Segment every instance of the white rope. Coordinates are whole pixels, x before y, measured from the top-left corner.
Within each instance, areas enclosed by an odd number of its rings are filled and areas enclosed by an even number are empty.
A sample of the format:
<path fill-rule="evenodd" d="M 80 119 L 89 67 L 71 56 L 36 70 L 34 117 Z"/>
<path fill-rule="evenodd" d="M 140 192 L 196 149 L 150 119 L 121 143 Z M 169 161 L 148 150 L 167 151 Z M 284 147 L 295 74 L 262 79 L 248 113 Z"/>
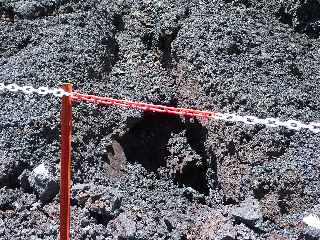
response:
<path fill-rule="evenodd" d="M 17 84 L 13 84 L 5 85 L 4 83 L 0 83 L 0 91 L 3 90 L 7 90 L 12 92 L 16 92 L 20 91 L 26 94 L 31 94 L 35 93 L 41 95 L 45 95 L 52 94 L 52 95 L 57 97 L 70 96 L 71 94 L 67 92 L 60 88 L 58 89 L 50 89 L 47 87 L 43 87 L 35 88 L 32 86 L 18 86 Z"/>
<path fill-rule="evenodd" d="M 254 125 L 259 124 L 264 125 L 268 127 L 279 127 L 281 126 L 290 129 L 298 131 L 302 129 L 306 129 L 311 131 L 315 133 L 320 133 L 320 123 L 316 122 L 312 122 L 308 124 L 303 123 L 299 121 L 293 120 L 282 121 L 275 118 L 271 118 L 261 119 L 254 116 L 242 116 L 234 114 L 222 113 L 215 113 L 212 117 L 213 119 L 232 122 L 241 122 L 250 125 Z M 0 91 L 7 90 L 12 92 L 16 92 L 20 91 L 26 94 L 31 94 L 35 93 L 41 95 L 46 95 L 51 94 L 57 97 L 70 96 L 73 94 L 67 92 L 60 88 L 58 89 L 50 89 L 47 87 L 43 87 L 35 88 L 31 86 L 18 86 L 17 84 L 13 84 L 5 85 L 4 83 L 0 83 Z"/>
<path fill-rule="evenodd" d="M 254 116 L 241 116 L 234 114 L 215 113 L 217 114 L 212 118 L 219 120 L 221 120 L 233 122 L 240 122 L 251 125 L 255 125 L 260 124 L 264 125 L 268 127 L 278 127 L 282 126 L 287 128 L 290 129 L 298 131 L 302 129 L 307 129 L 311 131 L 316 133 L 320 133 L 320 123 L 316 122 L 312 122 L 308 124 L 303 123 L 299 121 L 293 120 L 282 121 L 278 119 L 274 118 L 272 118 L 260 119 Z"/>

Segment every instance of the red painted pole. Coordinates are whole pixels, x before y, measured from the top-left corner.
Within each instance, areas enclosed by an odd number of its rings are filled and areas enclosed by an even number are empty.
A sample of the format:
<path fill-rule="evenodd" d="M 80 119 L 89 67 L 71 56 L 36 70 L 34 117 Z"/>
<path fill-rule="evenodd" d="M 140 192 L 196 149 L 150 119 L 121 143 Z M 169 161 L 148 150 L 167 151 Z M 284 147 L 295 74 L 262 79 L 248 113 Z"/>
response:
<path fill-rule="evenodd" d="M 62 100 L 61 119 L 61 148 L 60 171 L 60 240 L 70 240 L 70 200 L 71 166 L 71 141 L 72 119 L 72 98 L 69 96 L 63 96 Z M 64 84 L 63 89 L 67 92 L 72 92 L 72 84 Z"/>

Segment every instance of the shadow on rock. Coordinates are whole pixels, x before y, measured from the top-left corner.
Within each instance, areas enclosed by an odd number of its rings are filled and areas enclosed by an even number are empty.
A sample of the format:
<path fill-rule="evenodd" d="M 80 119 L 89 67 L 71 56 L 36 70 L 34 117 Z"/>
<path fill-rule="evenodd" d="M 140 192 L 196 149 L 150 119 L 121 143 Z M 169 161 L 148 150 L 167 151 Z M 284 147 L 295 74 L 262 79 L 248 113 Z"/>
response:
<path fill-rule="evenodd" d="M 277 15 L 280 21 L 293 27 L 296 32 L 303 33 L 307 34 L 310 38 L 318 38 L 320 35 L 320 2 L 316 0 L 305 0 L 307 1 L 297 0 L 299 1 L 294 1 L 290 3 L 283 4 L 278 11 Z"/>
<path fill-rule="evenodd" d="M 158 171 L 165 172 L 172 176 L 176 182 L 181 186 L 189 186 L 207 195 L 209 191 L 206 177 L 207 167 L 207 161 L 208 157 L 205 150 L 204 143 L 206 139 L 207 131 L 198 121 L 191 122 L 190 120 L 183 121 L 179 118 L 166 116 L 158 114 L 145 114 L 142 120 L 137 123 L 125 134 L 121 138 L 119 142 L 122 146 L 128 162 L 135 162 L 140 163 L 143 167 L 149 171 Z"/>

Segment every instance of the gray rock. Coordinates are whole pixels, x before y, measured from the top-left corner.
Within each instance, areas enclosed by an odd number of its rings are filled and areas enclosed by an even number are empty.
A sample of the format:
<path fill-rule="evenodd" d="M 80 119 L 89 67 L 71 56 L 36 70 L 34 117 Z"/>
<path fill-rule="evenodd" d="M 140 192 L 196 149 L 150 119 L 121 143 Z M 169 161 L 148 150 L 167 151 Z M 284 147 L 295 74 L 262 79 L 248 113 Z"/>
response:
<path fill-rule="evenodd" d="M 77 205 L 77 204 L 82 205 L 84 204 L 80 201 L 79 203 L 79 194 L 83 193 L 89 190 L 90 188 L 90 184 L 76 184 L 72 186 L 71 191 L 71 202 L 73 205 Z M 80 198 L 83 199 L 83 198 L 84 197 Z"/>
<path fill-rule="evenodd" d="M 306 226 L 304 229 L 304 234 L 305 236 L 310 238 L 313 239 L 320 239 L 320 229 L 313 228 L 309 226 Z"/>
<path fill-rule="evenodd" d="M 112 227 L 115 229 L 116 235 L 118 235 L 118 239 L 132 239 L 135 237 L 137 229 L 136 224 L 136 223 L 131 217 L 129 213 L 129 215 L 125 213 L 121 213 L 116 219 L 111 222 Z"/>
<path fill-rule="evenodd" d="M 34 195 L 22 192 L 20 189 L 9 189 L 5 187 L 0 189 L 0 211 L 4 211 L 8 210 L 10 211 L 15 210 L 13 211 L 19 212 L 29 208 L 33 205 L 36 200 L 36 198 Z"/>
<path fill-rule="evenodd" d="M 171 106 L 188 107 L 247 115 L 301 120 L 306 122 L 319 121 L 319 39 L 309 39 L 308 35 L 296 33 L 290 17 L 308 17 L 293 8 L 291 14 L 282 16 L 290 24 L 284 24 L 277 15 L 282 1 L 234 0 L 208 1 L 120 1 L 99 0 L 87 1 L 68 1 L 64 7 L 32 20 L 22 19 L 15 13 L 15 23 L 1 19 L 0 82 L 23 85 L 59 87 L 66 79 L 72 81 L 77 92 L 156 103 Z M 183 119 L 141 111 L 141 117 L 123 108 L 98 106 L 82 102 L 74 104 L 73 158 L 74 183 L 88 183 L 103 186 L 88 192 L 94 203 L 101 199 L 107 206 L 86 208 L 79 205 L 72 208 L 77 211 L 76 217 L 83 218 L 79 213 L 87 210 L 85 217 L 96 233 L 81 234 L 81 227 L 75 239 L 94 239 L 102 235 L 107 239 L 114 239 L 115 230 L 98 223 L 104 208 L 109 210 L 111 200 L 109 187 L 123 192 L 123 203 L 121 207 L 126 213 L 134 207 L 132 220 L 136 223 L 135 239 L 172 239 L 162 218 L 168 217 L 175 227 L 177 239 L 185 239 L 195 223 L 199 227 L 208 217 L 208 207 L 224 212 L 221 223 L 226 227 L 221 234 L 221 239 L 235 238 L 241 240 L 266 238 L 275 231 L 280 234 L 276 239 L 298 239 L 303 233 L 298 221 L 291 225 L 286 219 L 318 202 L 320 186 L 319 176 L 320 136 L 305 129 L 296 132 L 282 128 L 271 128 L 221 121 L 193 120 L 199 127 L 193 128 Z M 0 91 L 0 168 L 7 176 L 8 162 L 25 161 L 26 167 L 37 166 L 42 162 L 56 164 L 53 160 L 59 158 L 60 101 L 57 99 Z M 266 233 L 249 228 L 243 224 L 227 225 L 230 209 L 253 191 L 261 203 L 271 195 L 282 193 L 267 210 L 271 219 Z M 41 205 L 31 212 L 28 205 L 23 216 L 19 213 L 5 218 L 5 234 L 0 239 L 30 239 L 32 235 L 45 240 L 44 232 L 49 233 L 50 215 L 43 214 Z M 109 150 L 102 143 L 108 135 L 122 144 L 128 163 L 128 174 L 109 178 L 105 167 Z M 207 187 L 210 191 L 203 191 L 208 204 L 191 203 L 183 196 L 184 186 L 191 187 L 199 192 Z M 212 216 L 209 227 L 223 229 Z M 43 0 L 19 0 L 19 4 L 36 1 L 42 4 Z M 88 196 L 82 195 L 80 199 L 83 204 Z M 201 239 L 196 231 L 193 239 Z M 16 195 L 21 199 L 21 191 L 16 191 Z M 318 24 L 314 22 L 305 27 Z"/>
<path fill-rule="evenodd" d="M 62 4 L 66 0 L 38 0 L 34 1 L 18 1 L 18 2 L 14 4 L 15 10 L 18 16 L 27 19 L 34 19 L 38 17 L 43 17 L 51 14 L 58 6 Z"/>
<path fill-rule="evenodd" d="M 28 178 L 29 183 L 31 188 L 39 197 L 42 202 L 48 202 L 52 200 L 57 194 L 59 191 L 59 185 L 58 181 L 56 177 L 52 176 L 44 164 L 41 164 L 33 170 Z"/>
<path fill-rule="evenodd" d="M 260 219 L 261 221 L 263 216 L 262 214 L 260 205 L 258 200 L 255 199 L 250 197 L 241 202 L 239 207 L 235 208 L 232 212 L 233 217 L 237 220 L 251 226 L 254 226 Z"/>
<path fill-rule="evenodd" d="M 205 198 L 204 194 L 202 194 L 197 191 L 191 187 L 188 187 L 184 190 L 183 195 L 183 196 L 187 198 L 190 201 L 194 201 L 198 202 L 203 203 L 205 202 Z"/>
<path fill-rule="evenodd" d="M 320 212 L 319 207 L 319 205 L 316 205 L 312 211 L 313 213 L 308 215 L 303 218 L 304 226 L 304 235 L 311 238 L 318 239 L 320 238 L 320 218 L 318 214 Z"/>
<path fill-rule="evenodd" d="M 32 2 L 23 2 L 16 4 L 16 12 L 19 16 L 23 18 L 27 18 L 29 19 L 33 18 L 37 15 L 40 15 L 40 13 L 42 10 L 42 6 L 39 2 L 35 1 L 30 1 Z"/>
<path fill-rule="evenodd" d="M 1 189 L 0 190 L 0 209 L 3 210 L 11 210 L 15 208 L 14 206 L 14 202 L 17 200 L 18 196 L 17 196 L 15 191 L 10 189 L 8 189 L 5 187 Z"/>

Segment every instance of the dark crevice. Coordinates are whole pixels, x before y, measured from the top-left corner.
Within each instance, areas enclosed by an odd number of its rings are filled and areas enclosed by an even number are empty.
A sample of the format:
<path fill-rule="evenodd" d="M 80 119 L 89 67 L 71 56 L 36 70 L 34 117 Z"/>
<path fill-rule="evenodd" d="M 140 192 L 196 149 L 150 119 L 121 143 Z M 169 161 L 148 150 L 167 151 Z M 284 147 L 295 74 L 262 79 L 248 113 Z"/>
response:
<path fill-rule="evenodd" d="M 226 236 L 221 239 L 223 240 L 234 240 L 236 239 L 230 236 Z"/>
<path fill-rule="evenodd" d="M 251 1 L 247 0 L 241 0 L 238 2 L 242 4 L 247 8 L 253 7 L 252 6 L 252 5 Z"/>
<path fill-rule="evenodd" d="M 31 121 L 28 127 L 33 130 L 31 134 L 28 137 L 28 144 L 30 147 L 30 152 L 34 152 L 37 151 L 39 145 L 44 144 L 49 145 L 59 140 L 59 132 L 58 128 L 59 126 L 53 123 L 49 123 L 45 124 L 43 122 L 39 121 Z"/>
<path fill-rule="evenodd" d="M 196 153 L 200 155 L 202 158 L 207 159 L 208 157 L 206 153 L 205 147 L 203 143 L 204 143 L 207 138 L 208 132 L 208 130 L 202 126 L 199 122 L 200 121 L 195 120 L 195 121 L 191 123 L 189 121 L 186 126 L 187 132 L 186 130 L 186 135 L 188 142 L 192 148 L 196 151 Z"/>
<path fill-rule="evenodd" d="M 0 20 L 3 20 L 8 21 L 14 23 L 15 16 L 15 12 L 13 8 L 14 7 L 9 6 L 5 6 L 4 3 L 0 3 Z"/>
<path fill-rule="evenodd" d="M 253 190 L 255 198 L 259 200 L 260 200 L 272 190 L 269 188 L 269 184 L 267 183 L 261 183 Z"/>
<path fill-rule="evenodd" d="M 226 53 L 229 55 L 234 55 L 232 54 L 238 55 L 242 53 L 242 52 L 238 44 L 236 43 L 231 43 L 226 49 Z"/>
<path fill-rule="evenodd" d="M 232 141 L 231 141 L 227 144 L 227 148 L 228 154 L 231 154 L 229 155 L 233 156 L 237 153 L 235 145 L 236 144 Z"/>
<path fill-rule="evenodd" d="M 296 64 L 291 64 L 289 67 L 291 75 L 292 75 L 298 78 L 298 79 L 302 79 L 303 74 L 301 70 L 300 70 Z"/>
<path fill-rule="evenodd" d="M 125 154 L 127 161 L 140 163 L 146 170 L 155 172 L 161 167 L 167 167 L 167 161 L 171 154 L 168 148 L 169 139 L 175 134 L 181 133 L 184 129 L 186 132 L 186 139 L 188 144 L 196 154 L 200 155 L 200 158 L 181 154 L 183 163 L 179 163 L 176 167 L 176 171 L 174 174 L 174 179 L 179 186 L 189 186 L 202 193 L 207 194 L 209 193 L 209 189 L 206 177 L 208 166 L 207 160 L 209 158 L 206 154 L 204 145 L 207 135 L 207 130 L 197 121 L 191 122 L 187 120 L 184 123 L 180 118 L 157 114 L 145 113 L 143 119 L 131 127 L 127 133 L 117 140 L 121 145 Z"/>
<path fill-rule="evenodd" d="M 239 202 L 234 199 L 230 197 L 226 198 L 224 195 L 223 204 L 224 205 L 237 205 L 238 203 Z"/>
<path fill-rule="evenodd" d="M 100 209 L 100 211 L 90 211 L 90 216 L 95 219 L 97 224 L 100 224 L 104 226 L 107 226 L 108 224 L 114 217 L 105 212 L 105 210 L 104 209 Z"/>
<path fill-rule="evenodd" d="M 184 185 L 189 186 L 195 189 L 201 193 L 208 195 L 209 193 L 209 188 L 207 180 L 206 175 L 208 168 L 208 162 L 209 156 L 207 155 L 204 143 L 206 141 L 208 133 L 207 129 L 200 124 L 198 120 L 191 121 L 193 122 L 187 121 L 185 124 L 187 142 L 196 153 L 201 157 L 200 161 L 198 160 L 189 161 L 183 165 L 181 171 L 176 173 L 175 179 L 180 186 Z"/>
<path fill-rule="evenodd" d="M 143 44 L 146 46 L 147 50 L 152 50 L 152 49 L 154 45 L 155 36 L 153 32 L 146 32 L 142 37 L 141 39 Z"/>
<path fill-rule="evenodd" d="M 206 177 L 206 173 L 208 168 L 206 163 L 205 165 L 204 161 L 199 163 L 203 165 L 198 165 L 198 163 L 192 162 L 188 162 L 188 163 L 183 165 L 181 171 L 176 173 L 175 179 L 177 182 L 179 186 L 184 186 L 183 185 L 191 187 L 196 190 L 206 195 L 209 195 L 209 188 L 208 183 Z"/>
<path fill-rule="evenodd" d="M 74 9 L 72 5 L 70 4 L 65 4 L 67 5 L 63 5 L 59 7 L 59 11 L 58 11 L 60 15 L 73 13 L 74 11 Z"/>
<path fill-rule="evenodd" d="M 173 61 L 172 52 L 172 43 L 176 38 L 180 29 L 179 28 L 175 28 L 170 31 L 166 30 L 162 30 L 159 36 L 159 43 L 158 47 L 162 54 L 160 61 L 162 65 L 165 69 L 171 69 L 172 67 L 172 59 Z"/>
<path fill-rule="evenodd" d="M 32 39 L 31 41 L 32 37 L 33 36 L 29 35 L 25 37 L 18 43 L 17 47 L 20 51 L 21 50 L 27 47 L 32 41 Z"/>
<path fill-rule="evenodd" d="M 306 234 L 300 233 L 299 237 L 298 238 L 298 239 L 311 240 L 319 240 L 319 237 L 317 236 L 313 236 Z"/>
<path fill-rule="evenodd" d="M 55 219 L 55 216 L 53 215 L 51 215 L 42 208 L 38 208 L 39 211 L 43 214 L 44 214 L 47 219 Z"/>
<path fill-rule="evenodd" d="M 208 151 L 208 156 L 210 156 L 210 159 L 208 168 L 210 168 L 212 172 L 212 173 L 208 178 L 212 180 L 212 185 L 210 185 L 211 188 L 220 189 L 222 189 L 221 185 L 218 178 L 218 168 L 217 157 L 215 153 L 214 153 L 212 148 L 211 147 Z"/>
<path fill-rule="evenodd" d="M 0 205 L 0 211 L 15 211 L 15 208 L 12 203 L 5 203 L 7 204 Z"/>
<path fill-rule="evenodd" d="M 252 141 L 252 136 L 245 132 L 243 132 L 240 137 L 240 145 L 246 144 Z"/>
<path fill-rule="evenodd" d="M 104 37 L 103 39 L 102 37 L 101 43 L 105 48 L 105 55 L 101 56 L 101 60 L 103 71 L 108 72 L 110 72 L 111 71 L 113 66 L 116 64 L 119 59 L 119 45 L 117 41 L 114 37 Z"/>
<path fill-rule="evenodd" d="M 289 213 L 288 196 L 288 194 L 283 192 L 279 192 L 279 198 L 278 207 L 279 205 L 281 215 L 284 215 Z"/>
<path fill-rule="evenodd" d="M 281 6 L 277 13 L 277 17 L 279 18 L 279 21 L 285 24 L 292 26 L 293 16 L 287 12 L 285 6 Z"/>
<path fill-rule="evenodd" d="M 187 6 L 183 9 L 185 10 L 179 14 L 176 15 L 176 19 L 177 21 L 184 20 L 190 17 L 191 13 L 191 10 L 189 6 Z"/>
<path fill-rule="evenodd" d="M 51 144 L 55 141 L 58 141 L 59 139 L 59 131 L 58 126 L 56 126 L 53 128 L 52 128 L 48 126 L 43 126 L 40 130 L 40 131 L 33 135 L 32 133 L 31 137 L 34 139 L 37 139 L 36 142 L 38 142 L 37 144 L 33 143 L 32 145 L 36 145 L 40 143 L 41 142 L 43 142 L 47 144 Z M 38 140 L 40 141 L 37 141 Z"/>
<path fill-rule="evenodd" d="M 299 0 L 292 3 L 283 3 L 276 14 L 279 19 L 279 21 L 292 27 L 296 32 L 300 33 L 304 33 L 311 38 L 318 38 L 320 35 L 320 3 L 316 0 Z"/>
<path fill-rule="evenodd" d="M 282 146 L 278 147 L 280 148 L 268 150 L 267 149 L 266 154 L 269 158 L 270 159 L 278 158 L 283 155 L 287 152 L 287 148 Z"/>
<path fill-rule="evenodd" d="M 119 32 L 124 30 L 125 25 L 123 19 L 123 15 L 121 14 L 116 14 L 113 16 L 112 23 L 114 25 L 116 32 Z"/>
<path fill-rule="evenodd" d="M 269 159 L 274 159 L 284 155 L 288 150 L 290 146 L 291 140 L 291 138 L 294 134 L 294 132 L 292 131 L 283 130 L 283 131 L 279 133 L 284 136 L 281 137 L 281 139 L 272 139 L 272 143 L 271 144 L 268 148 L 266 152 L 266 156 L 267 155 Z"/>
<path fill-rule="evenodd" d="M 184 18 L 186 18 L 190 17 L 191 13 L 191 11 L 189 7 L 186 7 L 184 13 Z"/>
<path fill-rule="evenodd" d="M 165 158 L 170 154 L 166 147 L 171 136 L 171 132 L 177 132 L 181 131 L 183 127 L 180 119 L 176 117 L 170 117 L 162 115 L 154 114 L 145 114 L 142 120 L 134 125 L 119 141 L 123 148 L 128 161 L 131 162 L 137 162 L 143 165 L 147 170 L 151 171 L 155 171 L 161 166 L 166 166 Z"/>
<path fill-rule="evenodd" d="M 5 175 L 4 173 L 0 179 L 0 188 L 4 187 L 5 186 L 12 189 L 19 188 L 20 186 L 19 177 L 24 170 L 28 168 L 28 164 L 24 162 L 20 161 L 18 161 L 11 163 L 7 168 L 6 174 Z"/>

